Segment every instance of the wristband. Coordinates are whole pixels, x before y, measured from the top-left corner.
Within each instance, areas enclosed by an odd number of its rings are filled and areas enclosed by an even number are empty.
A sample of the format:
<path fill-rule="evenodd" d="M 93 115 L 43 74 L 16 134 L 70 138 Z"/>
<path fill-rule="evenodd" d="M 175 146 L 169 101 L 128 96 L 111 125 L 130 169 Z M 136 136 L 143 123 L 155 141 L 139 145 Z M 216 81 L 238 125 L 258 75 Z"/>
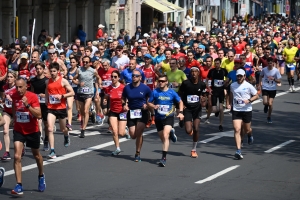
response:
<path fill-rule="evenodd" d="M 179 111 L 180 114 L 183 114 L 183 111 Z"/>
<path fill-rule="evenodd" d="M 29 104 L 28 104 L 29 105 L 25 106 L 28 110 L 31 105 Z"/>

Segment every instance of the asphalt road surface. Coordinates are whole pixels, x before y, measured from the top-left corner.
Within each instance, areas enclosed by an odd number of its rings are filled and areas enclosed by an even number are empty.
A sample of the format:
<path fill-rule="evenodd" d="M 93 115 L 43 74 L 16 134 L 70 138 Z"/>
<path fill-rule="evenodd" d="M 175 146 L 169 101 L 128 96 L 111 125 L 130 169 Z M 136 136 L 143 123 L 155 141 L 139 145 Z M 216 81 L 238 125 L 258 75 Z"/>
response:
<path fill-rule="evenodd" d="M 22 161 L 23 167 L 23 184 L 24 192 L 23 199 L 130 199 L 203 199 L 208 200 L 215 199 L 274 200 L 300 200 L 300 139 L 299 135 L 300 103 L 300 83 L 296 82 L 297 91 L 293 93 L 286 92 L 288 87 L 285 75 L 282 86 L 278 88 L 273 111 L 272 124 L 267 124 L 266 115 L 263 111 L 263 104 L 259 101 L 254 103 L 253 119 L 252 124 L 254 139 L 254 145 L 244 144 L 243 151 L 244 160 L 235 160 L 233 156 L 236 150 L 233 135 L 231 115 L 225 113 L 224 124 L 224 132 L 218 132 L 218 119 L 212 116 L 209 124 L 200 124 L 200 140 L 197 150 L 199 157 L 195 159 L 190 157 L 190 153 L 192 146 L 192 138 L 177 126 L 175 127 L 178 140 L 175 144 L 170 141 L 170 148 L 167 157 L 167 165 L 163 168 L 158 166 L 158 162 L 161 157 L 161 143 L 154 125 L 146 130 L 141 155 L 142 162 L 134 163 L 135 140 L 120 139 L 122 153 L 114 158 L 110 153 L 115 150 L 111 134 L 107 133 L 107 124 L 100 127 L 94 126 L 90 123 L 84 139 L 78 138 L 79 122 L 74 121 L 73 126 L 74 131 L 70 131 L 72 145 L 66 149 L 63 145 L 63 134 L 58 132 L 55 133 L 55 147 L 58 158 L 51 160 L 47 160 L 48 152 L 41 151 L 44 158 L 44 165 L 47 187 L 45 192 L 41 193 L 37 191 L 38 182 L 37 177 L 38 173 L 35 162 L 31 154 L 30 149 L 26 149 L 26 154 Z M 0 190 L 0 200 L 12 198 L 10 191 L 16 185 L 13 168 L 13 160 L 6 162 L 0 163 L 6 169 L 5 184 Z M 11 154 L 13 157 L 13 144 L 11 144 Z M 3 155 L 3 149 L 0 154 Z"/>

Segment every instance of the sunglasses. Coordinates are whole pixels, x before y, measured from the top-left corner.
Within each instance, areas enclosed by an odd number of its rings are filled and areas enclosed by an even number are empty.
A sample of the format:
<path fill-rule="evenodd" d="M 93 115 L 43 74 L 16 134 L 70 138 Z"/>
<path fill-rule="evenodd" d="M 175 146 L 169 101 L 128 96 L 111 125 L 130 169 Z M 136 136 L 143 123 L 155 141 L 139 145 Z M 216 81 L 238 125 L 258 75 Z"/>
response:
<path fill-rule="evenodd" d="M 155 51 L 150 51 L 153 52 L 157 52 Z"/>
<path fill-rule="evenodd" d="M 111 78 L 117 79 L 119 77 L 117 76 L 111 76 Z"/>
<path fill-rule="evenodd" d="M 227 56 L 231 58 L 235 56 Z"/>
<path fill-rule="evenodd" d="M 3 54 L 7 54 L 7 52 L 2 52 Z"/>
<path fill-rule="evenodd" d="M 177 64 L 175 63 L 169 63 L 172 64 Z"/>
<path fill-rule="evenodd" d="M 243 75 L 237 75 L 237 77 L 243 77 Z"/>
<path fill-rule="evenodd" d="M 15 54 L 19 54 L 21 53 L 17 53 Z"/>
<path fill-rule="evenodd" d="M 83 65 L 84 64 L 90 63 L 87 61 L 83 61 Z"/>
<path fill-rule="evenodd" d="M 142 75 L 136 74 L 132 74 L 132 77 L 140 77 Z"/>
<path fill-rule="evenodd" d="M 56 53 L 47 53 L 50 55 L 54 55 Z M 19 54 L 18 52 L 17 54 Z"/>
<path fill-rule="evenodd" d="M 105 50 L 103 49 L 98 49 L 101 50 Z"/>
<path fill-rule="evenodd" d="M 167 80 L 158 80 L 159 83 L 163 83 L 167 82 Z"/>

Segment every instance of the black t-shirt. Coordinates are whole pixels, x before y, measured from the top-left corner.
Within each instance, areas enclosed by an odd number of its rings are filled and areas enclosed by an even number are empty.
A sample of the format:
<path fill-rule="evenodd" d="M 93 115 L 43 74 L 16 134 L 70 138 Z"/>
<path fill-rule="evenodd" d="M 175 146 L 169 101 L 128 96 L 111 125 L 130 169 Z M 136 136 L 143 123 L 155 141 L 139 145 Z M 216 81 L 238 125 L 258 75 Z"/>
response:
<path fill-rule="evenodd" d="M 224 81 L 226 76 L 227 78 L 228 73 L 226 69 L 221 68 L 218 70 L 215 68 L 211 69 L 210 69 L 208 73 L 207 78 L 212 80 L 211 85 L 211 87 L 213 91 L 212 93 L 217 93 L 224 90 Z"/>
<path fill-rule="evenodd" d="M 295 57 L 299 58 L 300 56 L 300 49 L 299 49 L 296 54 Z M 300 63 L 300 60 L 297 62 Z"/>
<path fill-rule="evenodd" d="M 189 109 L 193 109 L 201 107 L 201 103 L 200 101 L 201 99 L 200 96 L 206 93 L 206 87 L 205 83 L 200 80 L 199 79 L 197 84 L 194 84 L 190 79 L 186 79 L 188 80 L 183 81 L 179 89 L 179 93 L 183 102 L 184 106 Z"/>
<path fill-rule="evenodd" d="M 31 79 L 31 87 L 32 85 L 34 89 L 34 93 L 37 94 L 45 94 L 46 85 L 45 83 L 48 79 L 47 77 L 41 78 L 43 79 L 37 79 L 39 78 L 35 77 Z"/>
<path fill-rule="evenodd" d="M 230 49 L 226 47 L 227 48 L 222 48 L 222 49 L 224 52 L 225 57 L 229 51 L 235 52 L 233 53 L 236 54 L 236 50 L 234 48 Z"/>

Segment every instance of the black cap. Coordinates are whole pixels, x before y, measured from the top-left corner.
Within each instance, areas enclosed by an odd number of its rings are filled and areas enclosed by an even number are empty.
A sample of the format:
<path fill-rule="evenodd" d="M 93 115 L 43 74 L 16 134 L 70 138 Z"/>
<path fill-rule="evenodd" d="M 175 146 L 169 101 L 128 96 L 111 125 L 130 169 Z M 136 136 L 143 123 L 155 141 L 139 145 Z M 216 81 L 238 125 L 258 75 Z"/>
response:
<path fill-rule="evenodd" d="M 134 57 L 136 55 L 133 53 L 131 53 L 127 56 L 130 57 Z"/>

